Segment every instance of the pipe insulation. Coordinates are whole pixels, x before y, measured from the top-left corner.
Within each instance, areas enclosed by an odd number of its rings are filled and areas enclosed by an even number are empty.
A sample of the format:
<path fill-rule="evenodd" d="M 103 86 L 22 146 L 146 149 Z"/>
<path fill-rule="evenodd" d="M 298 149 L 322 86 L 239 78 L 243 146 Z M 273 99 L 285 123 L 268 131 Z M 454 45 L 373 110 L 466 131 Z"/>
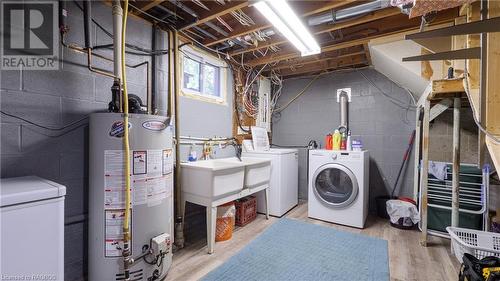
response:
<path fill-rule="evenodd" d="M 156 86 L 157 80 L 157 57 L 154 53 L 151 57 L 151 71 L 152 69 L 151 79 L 148 79 L 148 81 L 151 85 L 151 90 L 148 94 L 148 110 L 149 114 L 157 114 L 157 84 Z M 153 54 L 156 50 L 157 44 L 158 28 L 155 22 L 152 26 L 152 43 L 151 47 Z"/>
<path fill-rule="evenodd" d="M 113 0 L 112 8 L 113 26 L 113 46 L 114 70 L 114 74 L 120 81 L 122 80 L 121 61 L 121 55 L 122 49 L 121 42 L 121 38 L 123 10 L 120 4 L 120 0 Z"/>
<path fill-rule="evenodd" d="M 83 7 L 84 27 L 84 35 L 85 47 L 86 49 L 90 49 L 92 48 L 91 33 L 91 4 L 90 0 L 87 0 L 83 1 Z"/>
<path fill-rule="evenodd" d="M 345 19 L 361 15 L 381 9 L 385 8 L 389 6 L 389 0 L 378 0 L 374 1 L 351 7 L 339 10 L 338 11 L 332 10 L 322 13 L 316 16 L 313 16 L 308 19 L 308 26 L 315 26 L 320 25 L 326 23 L 333 23 L 337 21 L 345 20 Z"/>

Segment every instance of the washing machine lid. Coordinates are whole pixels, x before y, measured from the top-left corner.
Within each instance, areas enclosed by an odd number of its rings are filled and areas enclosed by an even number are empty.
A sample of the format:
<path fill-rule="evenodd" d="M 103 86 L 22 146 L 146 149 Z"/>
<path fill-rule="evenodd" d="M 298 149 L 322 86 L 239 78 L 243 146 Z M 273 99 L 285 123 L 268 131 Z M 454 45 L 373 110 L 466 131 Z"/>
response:
<path fill-rule="evenodd" d="M 345 166 L 337 163 L 329 163 L 331 164 L 326 164 L 318 168 L 314 174 L 312 180 L 312 187 L 315 195 L 319 201 L 328 206 L 334 208 L 344 208 L 352 204 L 359 192 L 359 186 L 356 178 L 353 172 Z"/>

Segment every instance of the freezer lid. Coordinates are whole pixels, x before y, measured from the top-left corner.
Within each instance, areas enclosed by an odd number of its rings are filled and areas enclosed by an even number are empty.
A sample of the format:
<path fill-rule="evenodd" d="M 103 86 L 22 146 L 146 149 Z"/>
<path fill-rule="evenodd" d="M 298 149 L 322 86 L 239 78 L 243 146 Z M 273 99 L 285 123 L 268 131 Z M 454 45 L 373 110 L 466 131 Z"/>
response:
<path fill-rule="evenodd" d="M 270 148 L 270 150 L 268 151 L 254 151 L 256 150 L 244 152 L 243 154 L 249 155 L 260 154 L 269 154 L 280 155 L 284 154 L 297 153 L 298 151 L 297 149 L 279 148 Z"/>
<path fill-rule="evenodd" d="M 64 196 L 66 194 L 66 190 L 65 186 L 56 183 L 36 176 L 27 176 L 23 177 L 7 178 L 0 179 L 0 207 L 26 203 L 36 201 Z"/>

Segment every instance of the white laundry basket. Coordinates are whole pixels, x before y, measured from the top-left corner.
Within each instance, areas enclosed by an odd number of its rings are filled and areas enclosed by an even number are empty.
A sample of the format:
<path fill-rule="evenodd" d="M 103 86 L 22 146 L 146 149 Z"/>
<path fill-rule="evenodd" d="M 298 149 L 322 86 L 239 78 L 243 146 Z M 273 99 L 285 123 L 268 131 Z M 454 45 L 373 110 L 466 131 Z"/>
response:
<path fill-rule="evenodd" d="M 500 234 L 496 233 L 468 229 L 456 227 L 447 227 L 446 230 L 450 235 L 452 252 L 461 263 L 464 253 L 468 253 L 479 259 L 489 256 L 493 256 L 500 257 Z"/>

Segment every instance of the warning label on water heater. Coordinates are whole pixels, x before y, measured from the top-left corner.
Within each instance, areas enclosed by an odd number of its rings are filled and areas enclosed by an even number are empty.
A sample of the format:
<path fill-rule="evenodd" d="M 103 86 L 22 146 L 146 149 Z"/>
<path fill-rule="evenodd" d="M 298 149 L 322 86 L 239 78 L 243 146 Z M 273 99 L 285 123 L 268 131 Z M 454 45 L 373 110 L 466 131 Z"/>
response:
<path fill-rule="evenodd" d="M 131 173 L 130 177 L 131 187 L 131 207 L 144 204 L 151 206 L 161 204 L 163 200 L 172 196 L 172 172 L 173 168 L 172 151 L 170 148 L 165 150 L 139 150 L 131 152 Z M 125 190 L 124 163 L 124 155 L 122 150 L 105 150 L 104 180 L 105 184 L 104 193 L 104 206 L 105 210 L 116 209 L 123 209 L 125 205 Z"/>
<path fill-rule="evenodd" d="M 123 227 L 125 212 L 122 208 L 121 210 L 106 210 L 105 213 L 105 257 L 119 257 L 122 255 L 123 243 Z M 129 224 L 129 228 L 132 233 L 132 223 L 130 219 Z M 132 245 L 129 246 L 132 248 Z"/>
<path fill-rule="evenodd" d="M 131 173 L 130 177 L 131 189 L 131 203 L 130 208 L 141 205 L 153 206 L 161 204 L 168 198 L 172 198 L 173 186 L 172 176 L 173 166 L 172 149 L 167 149 L 163 150 L 137 150 L 131 151 L 130 160 Z M 122 255 L 123 243 L 123 225 L 125 202 L 124 154 L 122 150 L 105 150 L 104 155 L 104 208 L 105 230 L 104 245 L 105 257 L 118 257 Z M 133 227 L 132 216 L 129 227 L 131 231 Z"/>

